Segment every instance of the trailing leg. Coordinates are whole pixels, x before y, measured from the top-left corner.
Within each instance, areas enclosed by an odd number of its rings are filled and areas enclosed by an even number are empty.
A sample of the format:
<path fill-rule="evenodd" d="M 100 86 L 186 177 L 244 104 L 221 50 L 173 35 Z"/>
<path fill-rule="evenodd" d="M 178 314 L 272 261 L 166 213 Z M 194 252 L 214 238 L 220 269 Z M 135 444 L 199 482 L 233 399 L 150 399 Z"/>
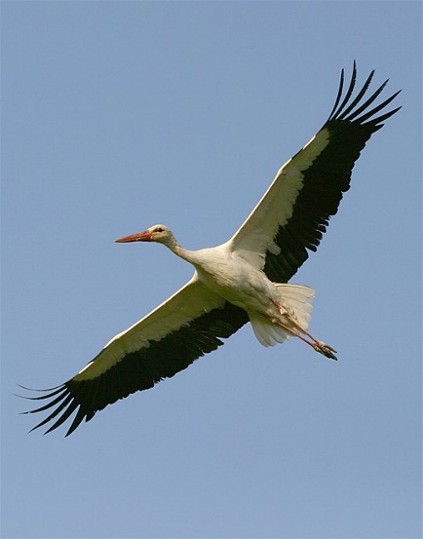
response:
<path fill-rule="evenodd" d="M 276 324 L 292 335 L 298 338 L 310 346 L 316 351 L 328 358 L 336 360 L 337 359 L 335 354 L 336 352 L 333 348 L 322 341 L 316 339 L 307 331 L 302 328 L 288 315 L 284 314 L 288 318 L 291 323 L 299 329 L 298 333 L 290 327 L 277 319 L 276 318 L 272 320 L 272 323 Z M 312 339 L 312 342 L 305 338 L 301 333 L 303 333 Z"/>
<path fill-rule="evenodd" d="M 316 351 L 328 358 L 336 360 L 336 351 L 329 345 L 315 338 L 307 329 L 310 317 L 311 305 L 311 300 L 314 296 L 313 290 L 306 287 L 300 287 L 297 285 L 277 285 L 282 295 L 281 300 L 285 303 L 269 298 L 271 302 L 275 305 L 280 313 L 287 322 L 283 322 L 278 319 L 271 320 L 291 334 L 299 338 L 309 345 Z M 298 305 L 306 304 L 309 308 L 307 311 L 307 316 L 305 317 L 303 312 L 298 310 Z M 297 311 L 301 314 L 304 321 L 302 325 L 297 319 Z M 311 341 L 305 338 L 304 336 L 308 337 Z M 306 292 L 309 291 L 308 297 Z M 300 293 L 297 292 L 298 288 Z"/>

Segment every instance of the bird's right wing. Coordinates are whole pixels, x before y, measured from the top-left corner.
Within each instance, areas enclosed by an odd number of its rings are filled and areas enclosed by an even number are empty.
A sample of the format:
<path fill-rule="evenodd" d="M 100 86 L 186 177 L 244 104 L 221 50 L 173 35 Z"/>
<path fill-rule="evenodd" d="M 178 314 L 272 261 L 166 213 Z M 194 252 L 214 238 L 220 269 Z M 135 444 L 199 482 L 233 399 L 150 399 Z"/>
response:
<path fill-rule="evenodd" d="M 125 331 L 115 336 L 92 361 L 70 380 L 40 396 L 31 398 L 35 400 L 48 400 L 47 404 L 26 413 L 32 413 L 52 409 L 50 415 L 33 428 L 40 427 L 57 418 L 47 432 L 55 429 L 67 420 L 73 412 L 77 411 L 66 435 L 74 431 L 83 420 L 88 421 L 101 409 L 139 390 L 149 389 L 164 378 L 170 377 L 189 366 L 194 360 L 215 349 L 222 344 L 221 338 L 227 338 L 249 320 L 245 311 L 227 302 L 203 285 L 195 273 L 193 278 L 182 288 L 148 315 Z"/>

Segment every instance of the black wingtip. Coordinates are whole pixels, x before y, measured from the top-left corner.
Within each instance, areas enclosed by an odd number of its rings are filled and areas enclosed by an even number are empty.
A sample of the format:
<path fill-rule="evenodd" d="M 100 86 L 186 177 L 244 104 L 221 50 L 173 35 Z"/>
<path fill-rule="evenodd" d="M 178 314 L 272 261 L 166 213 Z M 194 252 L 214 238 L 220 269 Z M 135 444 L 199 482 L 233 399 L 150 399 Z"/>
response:
<path fill-rule="evenodd" d="M 78 406 L 65 383 L 48 389 L 32 389 L 20 384 L 16 384 L 21 388 L 27 391 L 34 391 L 43 394 L 38 396 L 29 396 L 17 395 L 18 397 L 33 401 L 37 401 L 46 400 L 46 403 L 31 410 L 20 412 L 22 414 L 31 414 L 41 412 L 48 410 L 51 412 L 47 417 L 30 429 L 29 433 L 42 427 L 55 418 L 60 414 L 59 418 L 55 422 L 44 434 L 47 434 L 62 424 Z M 50 411 L 52 407 L 54 411 Z"/>
<path fill-rule="evenodd" d="M 401 90 L 396 92 L 380 104 L 369 110 L 370 105 L 375 101 L 385 88 L 390 79 L 385 80 L 363 103 L 362 98 L 366 95 L 375 73 L 375 69 L 371 71 L 360 90 L 358 92 L 354 98 L 353 95 L 357 79 L 357 71 L 356 62 L 354 59 L 351 80 L 343 98 L 342 99 L 344 76 L 344 70 L 341 71 L 341 77 L 337 95 L 333 107 L 326 123 L 337 120 L 340 121 L 352 122 L 362 125 L 368 123 L 369 127 L 374 131 L 378 130 L 382 121 L 388 118 L 398 111 L 401 107 L 395 109 L 376 118 L 376 114 L 387 106 L 392 101 L 397 97 Z"/>

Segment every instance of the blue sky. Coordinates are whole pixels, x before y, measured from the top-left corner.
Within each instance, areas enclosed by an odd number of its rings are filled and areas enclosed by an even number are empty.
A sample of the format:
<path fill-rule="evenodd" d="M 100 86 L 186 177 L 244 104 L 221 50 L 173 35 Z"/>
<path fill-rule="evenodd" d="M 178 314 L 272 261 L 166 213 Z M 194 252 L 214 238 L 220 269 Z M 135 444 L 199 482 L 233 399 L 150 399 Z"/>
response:
<path fill-rule="evenodd" d="M 185 538 L 268 537 L 407 538 L 420 536 L 421 467 L 421 4 L 414 2 L 14 2 L 2 2 L 2 254 L 3 263 L 2 438 L 2 533 L 4 538 Z M 53 387 L 77 373 L 113 335 L 129 326 L 182 285 L 191 276 L 191 267 L 158 245 L 114 245 L 114 239 L 162 221 L 171 227 L 184 247 L 197 248 L 219 244 L 231 236 L 269 185 L 277 169 L 310 139 L 331 112 L 341 68 L 350 69 L 355 58 L 362 81 L 374 67 L 378 83 L 390 77 L 389 92 L 404 89 L 399 99 L 403 107 L 369 143 L 354 170 L 352 184 L 319 249 L 292 280 L 317 289 L 311 330 L 338 350 L 338 362 L 328 361 L 297 341 L 267 349 L 260 346 L 247 325 L 220 348 L 174 378 L 107 408 L 66 440 L 61 430 L 45 437 L 38 431 L 28 434 L 37 417 L 18 414 L 31 404 L 15 397 L 18 383 L 37 388 Z"/>

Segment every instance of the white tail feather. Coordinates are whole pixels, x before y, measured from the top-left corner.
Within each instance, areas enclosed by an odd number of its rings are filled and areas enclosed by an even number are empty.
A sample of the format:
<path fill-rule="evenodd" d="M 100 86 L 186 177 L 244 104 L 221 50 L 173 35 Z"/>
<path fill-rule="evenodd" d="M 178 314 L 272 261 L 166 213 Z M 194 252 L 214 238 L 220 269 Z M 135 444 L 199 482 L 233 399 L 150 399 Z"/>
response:
<path fill-rule="evenodd" d="M 302 328 L 307 329 L 311 318 L 312 304 L 315 294 L 314 290 L 309 287 L 301 285 L 294 285 L 283 283 L 285 284 L 276 284 L 279 294 L 278 303 L 289 311 L 290 314 Z M 278 343 L 281 343 L 293 337 L 292 334 L 281 327 L 273 323 L 263 315 L 249 313 L 250 320 L 256 337 L 263 346 L 273 346 Z"/>

